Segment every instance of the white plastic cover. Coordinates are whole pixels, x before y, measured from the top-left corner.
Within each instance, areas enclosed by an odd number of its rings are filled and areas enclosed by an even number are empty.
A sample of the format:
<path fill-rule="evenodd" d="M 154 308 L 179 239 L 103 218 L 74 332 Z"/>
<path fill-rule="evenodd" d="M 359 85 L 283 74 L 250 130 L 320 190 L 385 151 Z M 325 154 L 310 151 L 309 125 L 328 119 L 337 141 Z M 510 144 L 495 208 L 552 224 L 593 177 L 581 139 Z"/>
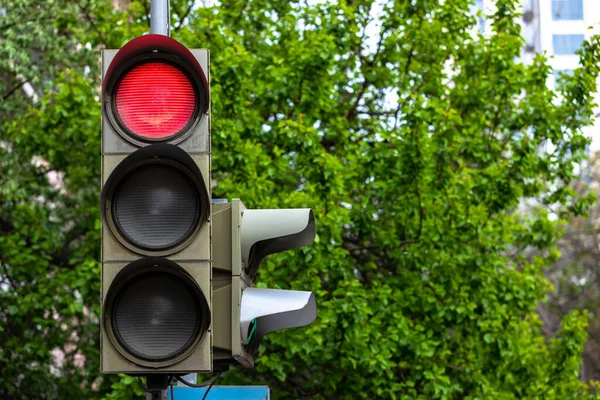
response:
<path fill-rule="evenodd" d="M 309 291 L 284 290 L 255 288 L 246 288 L 242 294 L 240 316 L 241 338 L 243 343 L 247 342 L 250 324 L 256 318 L 256 343 L 260 343 L 263 336 L 268 333 L 277 330 L 304 326 L 313 322 L 317 316 L 317 308 L 314 294 Z"/>
<path fill-rule="evenodd" d="M 315 237 L 315 222 L 311 208 L 302 209 L 273 209 L 247 210 L 243 211 L 240 230 L 242 260 L 245 267 L 251 275 L 254 275 L 259 263 L 266 255 L 300 247 L 311 244 Z"/>

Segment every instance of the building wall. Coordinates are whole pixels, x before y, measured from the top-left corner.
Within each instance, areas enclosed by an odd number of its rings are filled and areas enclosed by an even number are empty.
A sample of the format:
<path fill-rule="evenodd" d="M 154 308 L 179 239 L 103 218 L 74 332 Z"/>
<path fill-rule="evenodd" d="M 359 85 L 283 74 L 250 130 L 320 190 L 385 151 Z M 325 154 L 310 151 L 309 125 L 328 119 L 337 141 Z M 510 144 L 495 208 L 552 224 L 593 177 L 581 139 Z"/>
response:
<path fill-rule="evenodd" d="M 568 41 L 580 38 L 587 40 L 591 35 L 600 33 L 600 0 L 581 0 L 582 9 L 581 16 L 577 15 L 572 18 L 566 19 L 557 18 L 552 14 L 556 11 L 562 11 L 563 18 L 568 14 L 568 10 L 564 8 L 560 10 L 553 9 L 554 0 L 521 0 L 523 17 L 522 22 L 523 33 L 526 43 L 522 56 L 523 62 L 530 62 L 536 53 L 544 53 L 548 58 L 549 65 L 554 69 L 554 75 L 548 79 L 548 86 L 555 89 L 559 72 L 568 73 L 579 67 L 579 57 L 573 51 L 569 54 L 561 54 L 561 49 L 565 51 Z M 592 140 L 590 152 L 600 151 L 600 121 L 593 126 L 587 127 L 584 131 Z M 600 95 L 596 94 L 596 102 L 600 105 Z M 563 1 L 563 7 L 568 7 L 568 0 Z M 577 6 L 571 10 L 577 10 Z M 488 0 L 491 4 L 492 0 Z"/>
<path fill-rule="evenodd" d="M 555 71 L 565 71 L 572 70 L 578 67 L 578 56 L 574 54 L 567 55 L 555 54 L 554 35 L 583 35 L 583 39 L 588 39 L 591 35 L 600 33 L 600 0 L 582 0 L 582 19 L 561 20 L 553 17 L 553 0 L 520 0 L 520 10 L 522 17 L 520 21 L 525 44 L 521 57 L 524 62 L 528 62 L 532 60 L 535 53 L 545 53 L 549 58 L 549 62 Z M 482 9 L 484 13 L 489 15 L 495 11 L 495 0 L 475 0 L 474 10 Z M 489 24 L 485 29 L 485 33 L 490 33 Z M 548 83 L 553 87 L 554 81 Z M 561 0 L 567 2 L 570 0 Z"/>
<path fill-rule="evenodd" d="M 582 35 L 586 40 L 593 34 L 598 32 L 598 24 L 600 21 L 600 2 L 597 0 L 582 0 L 583 10 L 583 19 L 563 20 L 553 18 L 552 11 L 552 0 L 539 0 L 541 50 L 546 52 L 550 56 L 554 56 L 549 60 L 554 70 L 572 70 L 578 67 L 578 56 L 574 54 L 570 55 L 566 55 L 556 54 L 554 39 L 555 35 Z M 592 25 L 595 29 L 587 29 Z"/>

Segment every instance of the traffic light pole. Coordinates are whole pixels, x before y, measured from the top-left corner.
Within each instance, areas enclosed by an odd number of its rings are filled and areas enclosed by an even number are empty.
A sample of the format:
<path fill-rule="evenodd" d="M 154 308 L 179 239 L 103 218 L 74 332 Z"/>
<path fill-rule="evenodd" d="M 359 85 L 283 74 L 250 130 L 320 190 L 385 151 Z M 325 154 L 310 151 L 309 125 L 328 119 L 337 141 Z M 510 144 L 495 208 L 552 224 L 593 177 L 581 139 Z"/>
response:
<path fill-rule="evenodd" d="M 152 34 L 158 34 L 166 36 L 170 36 L 170 20 L 169 0 L 151 0 L 150 14 L 151 12 L 150 26 Z M 168 398 L 168 394 L 167 390 L 162 390 L 158 392 L 146 392 L 146 400 L 164 400 Z"/>
<path fill-rule="evenodd" d="M 169 0 L 151 0 L 151 6 L 150 10 L 151 16 L 150 22 L 151 34 L 158 34 L 168 36 L 170 36 L 170 19 Z"/>
<path fill-rule="evenodd" d="M 168 399 L 168 394 L 167 390 L 164 390 L 160 392 L 146 393 L 146 400 L 164 400 Z"/>
<path fill-rule="evenodd" d="M 151 375 L 147 376 L 146 384 L 144 388 L 146 391 L 146 400 L 168 400 L 168 394 L 167 389 L 163 388 L 168 388 L 170 381 L 170 377 L 166 375 L 161 374 L 159 375 Z"/>
<path fill-rule="evenodd" d="M 158 34 L 170 37 L 170 17 L 169 0 L 151 0 L 150 14 L 151 12 L 150 26 L 152 34 Z M 147 392 L 146 395 L 146 400 L 165 400 L 168 398 L 168 394 L 167 390 L 159 390 L 161 391 Z M 167 376 L 160 375 L 158 381 Z M 150 375 L 149 380 L 153 378 Z"/>

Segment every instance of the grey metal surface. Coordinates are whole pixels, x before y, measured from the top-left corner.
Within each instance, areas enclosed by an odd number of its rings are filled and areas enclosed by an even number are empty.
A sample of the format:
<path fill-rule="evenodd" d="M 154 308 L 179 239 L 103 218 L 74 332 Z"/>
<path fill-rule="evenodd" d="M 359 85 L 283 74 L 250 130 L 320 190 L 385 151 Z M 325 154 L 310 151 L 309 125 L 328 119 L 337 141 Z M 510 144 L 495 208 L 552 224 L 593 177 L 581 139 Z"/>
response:
<path fill-rule="evenodd" d="M 170 21 L 169 0 L 151 0 L 151 22 L 151 34 L 159 34 L 167 36 L 170 36 Z"/>
<path fill-rule="evenodd" d="M 166 400 L 170 397 L 169 396 L 168 390 L 163 390 L 163 391 L 156 393 L 158 392 L 150 393 L 146 393 L 146 400 Z"/>
<path fill-rule="evenodd" d="M 314 293 L 307 291 L 301 291 L 255 288 L 246 288 L 242 294 L 240 317 L 241 340 L 245 343 L 248 338 L 248 331 L 251 321 L 256 319 L 257 328 L 255 340 L 259 342 L 266 333 L 282 329 L 305 326 L 313 322 L 317 316 L 317 309 Z"/>

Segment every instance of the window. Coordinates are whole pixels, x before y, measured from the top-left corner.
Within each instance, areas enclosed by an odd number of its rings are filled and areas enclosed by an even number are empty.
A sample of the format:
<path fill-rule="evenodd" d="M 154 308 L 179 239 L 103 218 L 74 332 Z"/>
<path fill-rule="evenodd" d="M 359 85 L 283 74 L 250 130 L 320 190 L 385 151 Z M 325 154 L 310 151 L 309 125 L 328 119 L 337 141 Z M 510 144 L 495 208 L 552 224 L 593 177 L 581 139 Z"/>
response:
<path fill-rule="evenodd" d="M 583 20 L 583 0 L 552 0 L 552 16 L 553 20 Z"/>
<path fill-rule="evenodd" d="M 570 34 L 568 35 L 553 35 L 553 49 L 555 55 L 570 55 L 574 54 L 581 46 L 584 40 L 584 34 Z"/>

